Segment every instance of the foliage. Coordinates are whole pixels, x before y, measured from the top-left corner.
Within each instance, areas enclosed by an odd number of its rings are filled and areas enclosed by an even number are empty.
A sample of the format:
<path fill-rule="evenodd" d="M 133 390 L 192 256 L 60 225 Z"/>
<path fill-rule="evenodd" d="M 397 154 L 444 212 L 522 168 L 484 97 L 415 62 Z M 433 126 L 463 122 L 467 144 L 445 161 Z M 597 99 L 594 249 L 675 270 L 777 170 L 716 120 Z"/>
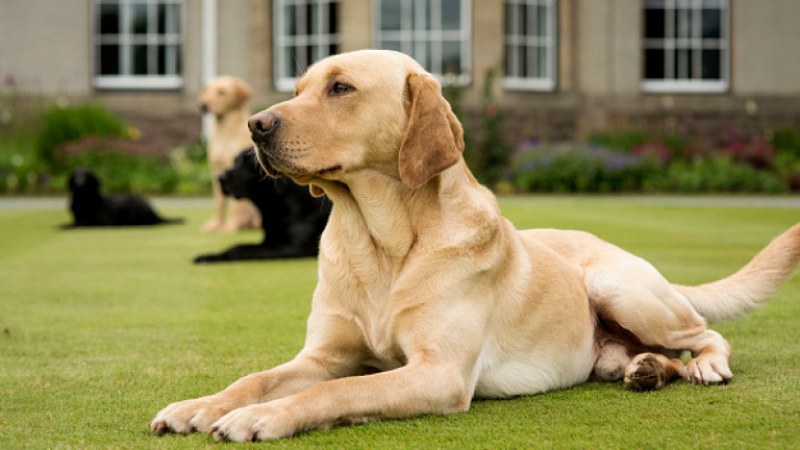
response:
<path fill-rule="evenodd" d="M 463 122 L 465 118 L 462 105 L 464 87 L 453 83 L 446 83 L 443 92 L 455 114 L 461 119 L 464 126 L 465 147 L 464 156 L 469 166 L 478 179 L 483 183 L 491 187 L 496 187 L 503 179 L 507 170 L 512 148 L 507 141 L 503 127 L 503 112 L 497 105 L 493 91 L 498 73 L 497 69 L 493 68 L 487 71 L 481 89 L 480 112 L 474 133 L 469 123 Z"/>
<path fill-rule="evenodd" d="M 528 143 L 517 149 L 512 165 L 512 177 L 517 188 L 522 191 L 579 192 L 618 192 L 639 190 L 647 177 L 657 170 L 657 161 L 649 154 L 635 155 L 612 151 L 596 145 L 559 145 L 551 146 Z"/>
<path fill-rule="evenodd" d="M 101 106 L 93 105 L 70 106 L 65 99 L 56 105 L 32 105 L 40 112 L 38 118 L 25 117 L 25 123 L 21 123 L 27 106 L 17 97 L 4 96 L 0 109 L 8 112 L 9 119 L 0 129 L 0 193 L 47 193 L 65 191 L 70 172 L 78 167 L 85 167 L 96 172 L 102 181 L 103 192 L 174 193 L 185 195 L 210 193 L 210 181 L 204 144 L 200 142 L 190 143 L 161 155 L 148 151 L 147 144 L 138 142 L 139 132 Z"/>
<path fill-rule="evenodd" d="M 38 157 L 43 164 L 57 170 L 66 162 L 57 152 L 58 147 L 64 144 L 76 141 L 86 136 L 107 137 L 125 137 L 128 133 L 128 129 L 123 121 L 110 113 L 103 107 L 99 105 L 80 105 L 67 107 L 54 106 L 44 114 L 42 127 L 38 134 L 36 145 Z"/>

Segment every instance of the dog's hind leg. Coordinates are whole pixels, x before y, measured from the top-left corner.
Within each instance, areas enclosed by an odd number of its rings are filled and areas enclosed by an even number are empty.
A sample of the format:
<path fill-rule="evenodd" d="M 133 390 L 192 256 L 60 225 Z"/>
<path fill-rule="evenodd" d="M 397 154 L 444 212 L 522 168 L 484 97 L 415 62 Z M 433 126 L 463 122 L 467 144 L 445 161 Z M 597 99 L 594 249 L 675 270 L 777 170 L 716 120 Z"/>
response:
<path fill-rule="evenodd" d="M 686 378 L 694 384 L 722 384 L 733 378 L 728 363 L 730 355 L 730 346 L 719 333 L 708 329 L 705 320 L 694 309 L 685 297 L 676 290 L 651 266 L 642 260 L 627 263 L 624 271 L 619 267 L 592 268 L 586 272 L 587 290 L 593 306 L 600 316 L 616 323 L 632 335 L 646 348 L 660 348 L 677 351 L 690 350 L 694 357 L 686 366 Z M 649 370 L 642 364 L 644 357 L 626 368 L 626 373 L 641 374 Z M 677 364 L 665 357 L 661 362 L 667 376 L 672 371 L 683 375 Z M 631 274 L 636 276 L 624 277 L 618 274 Z"/>

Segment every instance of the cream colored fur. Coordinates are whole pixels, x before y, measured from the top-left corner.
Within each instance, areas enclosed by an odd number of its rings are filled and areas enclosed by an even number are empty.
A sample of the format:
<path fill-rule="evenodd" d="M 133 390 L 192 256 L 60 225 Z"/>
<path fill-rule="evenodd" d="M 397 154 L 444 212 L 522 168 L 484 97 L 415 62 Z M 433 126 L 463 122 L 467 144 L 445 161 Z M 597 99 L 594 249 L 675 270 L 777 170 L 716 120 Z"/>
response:
<path fill-rule="evenodd" d="M 541 230 L 518 231 L 501 215 L 492 193 L 476 182 L 460 154 L 463 144 L 460 127 L 434 81 L 418 64 L 397 52 L 363 51 L 331 57 L 313 66 L 299 82 L 296 97 L 250 118 L 260 157 L 267 171 L 280 171 L 330 197 L 335 205 L 320 246 L 318 284 L 314 293 L 305 346 L 295 359 L 274 369 L 248 375 L 217 394 L 171 404 L 157 414 L 150 425 L 155 432 L 212 432 L 217 439 L 243 441 L 286 437 L 305 430 L 378 418 L 395 418 L 466 411 L 474 397 L 502 397 L 539 393 L 575 385 L 594 378 L 624 381 L 632 389 L 660 387 L 671 378 L 683 376 L 693 383 L 710 384 L 730 381 L 730 347 L 719 334 L 707 328 L 703 313 L 714 319 L 727 318 L 760 303 L 788 277 L 799 256 L 800 228 L 796 226 L 775 240 L 740 273 L 725 281 L 697 288 L 676 287 L 665 280 L 651 264 L 589 234 L 575 231 Z M 672 355 L 685 349 L 695 356 L 686 366 Z M 650 385 L 641 384 L 654 369 L 660 377 Z"/>
<path fill-rule="evenodd" d="M 220 174 L 231 167 L 236 156 L 244 150 L 253 146 L 246 123 L 250 115 L 248 104 L 251 95 L 251 88 L 243 80 L 229 76 L 223 76 L 211 80 L 204 89 L 199 99 L 201 108 L 214 116 L 214 124 L 207 143 L 209 165 L 214 203 L 214 215 L 206 223 L 203 228 L 206 232 L 224 231 L 231 232 L 246 228 L 259 228 L 261 217 L 256 207 L 248 200 L 230 200 L 230 215 L 226 219 L 226 209 L 228 202 L 221 190 L 218 179 Z"/>

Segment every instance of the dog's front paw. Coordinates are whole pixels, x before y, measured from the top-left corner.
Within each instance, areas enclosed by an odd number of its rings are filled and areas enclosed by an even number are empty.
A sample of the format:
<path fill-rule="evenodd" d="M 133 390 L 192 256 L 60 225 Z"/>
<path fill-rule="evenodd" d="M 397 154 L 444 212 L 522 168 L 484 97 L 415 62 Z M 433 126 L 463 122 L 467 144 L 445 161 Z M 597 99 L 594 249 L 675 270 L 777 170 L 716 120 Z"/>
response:
<path fill-rule="evenodd" d="M 172 403 L 160 411 L 150 423 L 151 430 L 157 434 L 173 433 L 184 434 L 196 431 L 205 432 L 210 432 L 213 423 L 233 409 L 231 405 L 212 396 Z"/>
<path fill-rule="evenodd" d="M 236 409 L 223 417 L 214 424 L 211 431 L 215 439 L 219 441 L 251 442 L 276 439 L 293 435 L 297 430 L 291 424 L 290 416 L 275 404 L 279 402 L 256 404 Z"/>
<path fill-rule="evenodd" d="M 687 367 L 687 374 L 690 382 L 703 385 L 716 384 L 725 384 L 731 380 L 733 375 L 728 365 L 728 361 L 726 356 L 718 354 L 702 354 L 688 362 Z"/>

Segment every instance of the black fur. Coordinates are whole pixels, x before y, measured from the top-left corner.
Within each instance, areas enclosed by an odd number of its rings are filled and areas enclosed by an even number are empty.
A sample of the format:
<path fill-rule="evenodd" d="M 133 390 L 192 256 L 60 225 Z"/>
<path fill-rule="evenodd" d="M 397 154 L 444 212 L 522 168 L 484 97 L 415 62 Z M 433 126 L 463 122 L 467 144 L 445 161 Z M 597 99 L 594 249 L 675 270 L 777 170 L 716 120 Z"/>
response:
<path fill-rule="evenodd" d="M 132 194 L 102 195 L 100 191 L 100 182 L 97 176 L 87 169 L 80 168 L 74 171 L 69 178 L 68 186 L 72 196 L 70 204 L 70 209 L 73 216 L 73 223 L 63 228 L 82 227 L 121 226 L 131 226 L 154 225 L 166 223 L 182 223 L 184 219 L 164 219 L 158 215 L 143 197 Z"/>
<path fill-rule="evenodd" d="M 331 209 L 331 202 L 324 198 L 315 198 L 310 195 L 307 187 L 300 186 L 285 177 L 268 179 L 258 166 L 253 149 L 248 149 L 238 155 L 232 168 L 220 175 L 219 180 L 224 194 L 239 199 L 246 198 L 252 201 L 261 213 L 264 236 L 262 243 L 236 245 L 220 253 L 200 255 L 194 259 L 194 263 L 205 263 L 240 260 L 312 257 L 317 255 L 320 236 L 327 222 Z"/>

